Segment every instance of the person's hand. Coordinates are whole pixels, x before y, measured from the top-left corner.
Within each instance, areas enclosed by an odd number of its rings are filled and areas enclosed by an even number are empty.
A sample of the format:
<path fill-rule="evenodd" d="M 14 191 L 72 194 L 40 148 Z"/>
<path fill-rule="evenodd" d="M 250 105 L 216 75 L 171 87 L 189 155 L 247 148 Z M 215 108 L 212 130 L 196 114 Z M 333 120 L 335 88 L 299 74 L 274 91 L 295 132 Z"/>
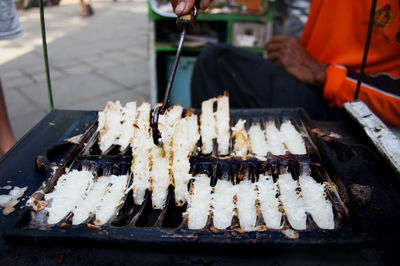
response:
<path fill-rule="evenodd" d="M 301 81 L 309 85 L 316 86 L 322 86 L 325 84 L 326 78 L 325 70 L 327 66 L 315 60 L 301 45 L 297 38 L 288 36 L 274 36 L 265 46 L 268 55 L 267 58 L 280 67 Z"/>
<path fill-rule="evenodd" d="M 173 7 L 173 9 L 176 14 L 176 15 L 180 16 L 190 12 L 195 4 L 196 4 L 196 6 L 203 10 L 207 8 L 210 4 L 212 0 L 171 0 L 171 3 Z"/>

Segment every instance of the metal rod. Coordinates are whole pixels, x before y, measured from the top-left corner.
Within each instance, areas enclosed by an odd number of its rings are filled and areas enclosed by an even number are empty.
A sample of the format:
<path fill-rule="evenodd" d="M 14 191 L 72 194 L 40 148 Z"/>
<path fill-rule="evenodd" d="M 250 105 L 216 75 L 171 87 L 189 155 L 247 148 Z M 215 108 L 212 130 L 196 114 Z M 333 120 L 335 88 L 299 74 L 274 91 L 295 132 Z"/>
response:
<path fill-rule="evenodd" d="M 186 29 L 183 29 L 181 35 L 180 40 L 175 59 L 174 63 L 167 86 L 162 105 L 161 109 L 161 113 L 162 115 L 165 111 L 166 110 L 169 99 L 169 97 L 173 83 L 178 64 L 179 64 L 180 57 L 184 41 L 186 33 Z"/>
<path fill-rule="evenodd" d="M 186 29 L 183 29 L 181 35 L 176 55 L 174 63 L 169 79 L 161 107 L 156 107 L 153 113 L 152 119 L 151 120 L 151 124 L 153 131 L 153 140 L 156 145 L 158 145 L 158 140 L 160 133 L 158 130 L 158 121 L 160 113 L 163 114 L 166 110 L 168 104 L 169 98 L 173 83 L 178 64 L 179 64 L 180 57 L 186 33 Z"/>
<path fill-rule="evenodd" d="M 372 32 L 373 25 L 374 21 L 374 17 L 375 13 L 376 5 L 377 0 L 372 0 L 370 12 L 368 28 L 366 41 L 362 60 L 361 65 L 360 72 L 354 97 L 354 100 L 358 99 L 359 94 L 362 81 L 364 74 L 364 70 L 368 54 Z"/>
<path fill-rule="evenodd" d="M 54 108 L 54 107 L 51 84 L 49 67 L 47 49 L 46 33 L 45 28 L 44 10 L 43 5 L 43 0 L 39 0 L 40 19 L 41 27 L 42 40 L 43 54 L 44 61 L 46 74 L 47 87 L 48 91 L 48 94 L 49 106 L 51 112 Z"/>

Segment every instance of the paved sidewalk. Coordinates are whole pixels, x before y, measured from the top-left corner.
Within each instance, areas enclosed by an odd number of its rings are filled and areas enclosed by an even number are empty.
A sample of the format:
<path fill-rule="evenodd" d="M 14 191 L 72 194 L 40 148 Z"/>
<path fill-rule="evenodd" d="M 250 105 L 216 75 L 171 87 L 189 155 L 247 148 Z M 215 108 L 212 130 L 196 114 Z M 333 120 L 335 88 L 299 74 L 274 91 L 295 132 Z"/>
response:
<path fill-rule="evenodd" d="M 62 109 L 89 110 L 98 110 L 103 109 L 107 100 L 119 100 L 123 103 L 133 100 L 149 99 L 150 95 L 148 47 L 148 32 L 147 5 L 145 0 L 126 0 L 114 2 L 110 0 L 94 0 L 93 5 L 95 12 L 94 16 L 86 18 L 80 17 L 81 11 L 77 0 L 62 0 L 60 6 L 50 6 L 45 8 L 45 12 L 49 58 L 55 108 Z M 24 36 L 10 41 L 0 41 L 0 74 L 13 130 L 17 140 L 21 137 L 49 112 L 45 71 L 43 62 L 40 30 L 39 11 L 37 7 L 26 11 L 19 10 L 20 20 L 25 31 Z"/>

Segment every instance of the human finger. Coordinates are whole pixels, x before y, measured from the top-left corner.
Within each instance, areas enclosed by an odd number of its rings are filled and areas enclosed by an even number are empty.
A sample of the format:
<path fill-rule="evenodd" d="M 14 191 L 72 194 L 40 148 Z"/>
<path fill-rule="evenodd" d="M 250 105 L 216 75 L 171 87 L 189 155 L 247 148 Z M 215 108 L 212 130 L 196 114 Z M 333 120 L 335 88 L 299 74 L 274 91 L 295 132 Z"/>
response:
<path fill-rule="evenodd" d="M 281 59 L 281 55 L 282 56 L 280 51 L 272 51 L 274 52 L 267 53 L 267 59 L 274 63 L 275 64 L 281 67 L 282 67 Z"/>
<path fill-rule="evenodd" d="M 287 36 L 283 36 L 277 35 L 279 36 L 275 36 L 270 39 L 267 43 L 267 44 L 270 43 L 280 43 L 285 42 L 292 38 L 293 38 L 295 37 Z"/>
<path fill-rule="evenodd" d="M 200 0 L 200 1 L 199 5 L 200 9 L 204 10 L 209 7 L 210 4 L 212 0 Z"/>
<path fill-rule="evenodd" d="M 264 47 L 267 52 L 269 48 L 270 49 L 271 46 L 274 46 L 275 48 L 275 45 L 283 46 L 287 41 L 287 36 L 275 36 L 273 37 L 267 41 Z"/>
<path fill-rule="evenodd" d="M 267 43 L 265 46 L 265 50 L 269 53 L 277 51 L 281 49 L 281 44 L 273 43 Z"/>
<path fill-rule="evenodd" d="M 171 0 L 171 3 L 173 7 L 174 13 L 180 16 L 190 12 L 195 4 L 195 0 Z"/>

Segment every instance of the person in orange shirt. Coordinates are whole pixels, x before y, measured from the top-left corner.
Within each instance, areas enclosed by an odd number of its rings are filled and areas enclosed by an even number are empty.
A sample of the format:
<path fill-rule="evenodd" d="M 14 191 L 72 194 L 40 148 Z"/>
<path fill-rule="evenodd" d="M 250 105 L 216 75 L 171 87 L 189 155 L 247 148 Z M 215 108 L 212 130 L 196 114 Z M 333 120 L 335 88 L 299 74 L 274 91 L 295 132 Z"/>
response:
<path fill-rule="evenodd" d="M 344 102 L 353 100 L 363 54 L 369 18 L 370 2 L 338 0 L 336 1 L 311 1 L 309 17 L 300 41 L 296 37 L 282 36 L 275 36 L 265 45 L 268 60 L 241 49 L 225 45 L 218 45 L 207 48 L 198 58 L 193 73 L 191 86 L 192 92 L 192 104 L 197 107 L 203 100 L 221 93 L 225 90 L 229 92 L 232 107 L 242 108 L 257 107 L 303 107 L 313 119 L 340 119 L 340 109 Z M 365 69 L 366 76 L 363 80 L 359 96 L 385 123 L 400 127 L 400 43 L 395 39 L 399 28 L 399 0 L 378 0 L 374 18 L 374 23 L 369 52 Z M 173 4 L 175 12 L 179 15 L 191 8 L 192 0 L 175 0 Z M 182 1 L 186 3 L 184 9 L 177 9 Z"/>

